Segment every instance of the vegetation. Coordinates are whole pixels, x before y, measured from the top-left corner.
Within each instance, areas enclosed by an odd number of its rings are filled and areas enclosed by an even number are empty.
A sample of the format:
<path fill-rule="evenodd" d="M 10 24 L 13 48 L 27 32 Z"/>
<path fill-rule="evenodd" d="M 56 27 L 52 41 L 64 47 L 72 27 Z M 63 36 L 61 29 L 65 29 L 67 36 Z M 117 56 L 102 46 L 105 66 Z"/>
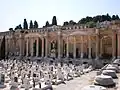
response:
<path fill-rule="evenodd" d="M 46 23 L 45 27 L 46 25 L 46 27 L 50 26 L 49 22 L 47 20 Z"/>
<path fill-rule="evenodd" d="M 34 28 L 38 28 L 38 24 L 37 21 L 34 21 Z"/>
<path fill-rule="evenodd" d="M 81 24 L 85 24 L 91 27 L 95 27 L 97 25 L 94 25 L 98 22 L 109 21 L 116 20 L 120 20 L 119 16 L 117 15 L 113 15 L 112 17 L 108 14 L 104 15 L 98 15 L 93 17 L 87 16 L 86 18 L 82 18 L 82 19 L 77 22 L 79 23 L 77 23 L 72 20 L 71 19 L 68 23 L 67 21 L 63 23 L 63 26 L 70 25 Z"/>
<path fill-rule="evenodd" d="M 57 23 L 56 16 L 53 16 L 52 23 L 52 25 L 57 25 Z"/>
<path fill-rule="evenodd" d="M 23 24 L 23 29 L 28 29 L 28 27 L 27 20 L 25 18 Z"/>
<path fill-rule="evenodd" d="M 32 29 L 33 27 L 33 23 L 31 19 L 29 29 Z"/>
<path fill-rule="evenodd" d="M 91 28 L 96 27 L 96 23 L 99 22 L 109 21 L 116 20 L 120 20 L 119 16 L 117 15 L 113 15 L 111 16 L 108 14 L 104 15 L 99 15 L 92 17 L 88 16 L 84 18 L 82 18 L 82 19 L 78 21 L 78 23 L 72 20 L 68 21 L 65 21 L 63 24 L 63 26 L 70 25 L 82 24 L 86 24 L 87 26 Z M 47 20 L 45 26 L 42 27 L 47 27 L 55 25 L 57 25 L 57 21 L 56 16 L 53 16 L 52 20 L 52 24 L 49 24 L 49 22 Z M 32 19 L 30 22 L 29 29 L 35 28 L 39 28 L 37 27 L 39 26 L 37 21 L 34 21 L 34 26 L 32 21 Z M 23 25 L 23 29 L 28 29 L 28 24 L 26 19 L 24 19 Z M 9 28 L 10 31 L 13 31 L 19 29 L 22 29 L 22 27 L 20 23 L 18 26 L 16 26 L 14 30 L 12 29 L 14 28 Z"/>

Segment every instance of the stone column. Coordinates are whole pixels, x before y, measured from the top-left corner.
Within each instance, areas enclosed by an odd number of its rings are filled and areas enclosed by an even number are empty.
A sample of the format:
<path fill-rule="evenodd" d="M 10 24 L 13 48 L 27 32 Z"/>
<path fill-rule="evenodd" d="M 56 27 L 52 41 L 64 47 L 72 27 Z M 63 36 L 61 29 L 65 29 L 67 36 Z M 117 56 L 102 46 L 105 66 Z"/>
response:
<path fill-rule="evenodd" d="M 5 55 L 7 55 L 8 51 L 8 39 L 6 37 L 6 41 L 5 46 L 6 47 L 5 51 Z"/>
<path fill-rule="evenodd" d="M 88 36 L 88 40 L 89 40 L 88 44 L 89 52 L 88 58 L 91 59 L 91 40 L 90 36 Z"/>
<path fill-rule="evenodd" d="M 28 48 L 29 50 L 28 46 L 29 42 L 29 38 L 27 38 L 26 45 L 26 56 L 28 56 Z"/>
<path fill-rule="evenodd" d="M 96 35 L 96 60 L 99 59 L 99 46 L 100 40 L 99 39 L 99 35 Z"/>
<path fill-rule="evenodd" d="M 31 39 L 30 46 L 30 50 L 31 48 L 30 52 L 32 57 L 33 55 L 33 37 L 29 39 Z"/>
<path fill-rule="evenodd" d="M 112 50 L 113 54 L 112 52 L 113 59 L 115 59 L 116 53 L 116 47 L 115 49 L 116 45 L 116 37 L 115 32 L 113 32 L 112 37 Z"/>
<path fill-rule="evenodd" d="M 61 44 L 61 36 L 59 31 L 58 34 L 58 57 L 60 60 L 61 56 L 61 48 L 60 50 L 61 46 L 60 48 Z"/>
<path fill-rule="evenodd" d="M 69 58 L 69 37 L 67 37 L 67 52 L 66 50 L 67 54 L 67 58 Z"/>
<path fill-rule="evenodd" d="M 83 44 L 84 44 L 83 41 L 83 36 L 81 36 L 81 59 L 82 59 L 84 55 L 83 50 L 84 49 Z"/>
<path fill-rule="evenodd" d="M 44 37 L 42 37 L 42 57 L 44 57 Z"/>
<path fill-rule="evenodd" d="M 120 34 L 118 33 L 117 39 L 118 45 L 118 49 L 117 47 L 118 51 L 118 55 L 117 58 L 119 58 L 120 60 Z"/>
<path fill-rule="evenodd" d="M 24 54 L 24 39 L 22 35 L 19 40 L 20 40 L 20 56 L 23 56 Z"/>
<path fill-rule="evenodd" d="M 36 56 L 39 56 L 39 38 L 37 36 L 36 41 Z"/>
<path fill-rule="evenodd" d="M 47 33 L 49 32 L 46 32 L 45 37 L 45 56 L 47 59 L 48 55 L 48 37 Z"/>
<path fill-rule="evenodd" d="M 75 60 L 76 57 L 76 40 L 75 36 L 73 36 L 74 40 L 74 49 L 73 52 L 74 50 L 73 54 Z"/>

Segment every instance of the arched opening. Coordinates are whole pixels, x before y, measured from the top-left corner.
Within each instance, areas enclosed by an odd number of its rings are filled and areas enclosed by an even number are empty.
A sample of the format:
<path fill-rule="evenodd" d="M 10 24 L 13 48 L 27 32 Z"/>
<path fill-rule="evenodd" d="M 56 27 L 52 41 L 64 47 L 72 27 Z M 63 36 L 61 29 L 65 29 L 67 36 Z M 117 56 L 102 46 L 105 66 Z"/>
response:
<path fill-rule="evenodd" d="M 102 58 L 104 58 L 108 59 L 112 57 L 112 38 L 107 36 L 104 36 L 101 40 L 101 46 L 102 44 L 101 48 L 102 46 L 101 50 Z"/>

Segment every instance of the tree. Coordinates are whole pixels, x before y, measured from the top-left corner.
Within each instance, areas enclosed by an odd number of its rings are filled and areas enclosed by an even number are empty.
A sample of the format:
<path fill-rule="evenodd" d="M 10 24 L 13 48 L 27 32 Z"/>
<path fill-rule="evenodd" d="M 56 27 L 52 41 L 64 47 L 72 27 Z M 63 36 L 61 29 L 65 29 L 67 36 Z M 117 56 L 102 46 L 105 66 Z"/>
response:
<path fill-rule="evenodd" d="M 46 23 L 45 27 L 46 25 L 46 27 L 50 26 L 49 22 L 47 20 Z"/>
<path fill-rule="evenodd" d="M 27 21 L 28 20 L 24 19 L 23 27 L 24 29 L 28 29 L 28 26 Z"/>
<path fill-rule="evenodd" d="M 85 24 L 86 22 L 86 18 L 83 18 L 77 23 L 81 24 Z"/>
<path fill-rule="evenodd" d="M 92 21 L 85 23 L 88 24 L 86 25 L 90 27 L 88 28 L 94 28 L 96 25 L 96 23 Z"/>
<path fill-rule="evenodd" d="M 107 13 L 106 17 L 107 21 L 111 21 L 111 16 Z"/>
<path fill-rule="evenodd" d="M 13 31 L 13 28 L 9 28 L 9 31 Z"/>
<path fill-rule="evenodd" d="M 38 24 L 37 21 L 34 21 L 34 28 L 38 28 Z"/>
<path fill-rule="evenodd" d="M 19 29 L 19 26 L 17 26 L 16 25 L 15 30 Z"/>
<path fill-rule="evenodd" d="M 94 21 L 93 20 L 93 18 L 88 16 L 86 18 L 86 22 Z"/>
<path fill-rule="evenodd" d="M 20 23 L 18 26 L 18 29 L 22 29 L 22 27 Z"/>
<path fill-rule="evenodd" d="M 67 21 L 63 23 L 63 26 L 65 26 L 69 24 Z"/>
<path fill-rule="evenodd" d="M 120 19 L 118 15 L 115 16 L 117 21 L 118 20 Z"/>
<path fill-rule="evenodd" d="M 52 25 L 57 25 L 57 23 L 56 16 L 53 16 L 52 23 Z"/>
<path fill-rule="evenodd" d="M 0 57 L 1 59 L 5 59 L 5 35 L 2 40 L 0 51 Z"/>
<path fill-rule="evenodd" d="M 69 23 L 69 25 L 75 25 L 77 23 L 72 20 L 70 20 Z"/>
<path fill-rule="evenodd" d="M 116 16 L 114 14 L 112 17 L 112 20 L 116 20 Z"/>
<path fill-rule="evenodd" d="M 34 27 L 33 24 L 32 20 L 31 19 L 29 29 L 32 29 Z"/>

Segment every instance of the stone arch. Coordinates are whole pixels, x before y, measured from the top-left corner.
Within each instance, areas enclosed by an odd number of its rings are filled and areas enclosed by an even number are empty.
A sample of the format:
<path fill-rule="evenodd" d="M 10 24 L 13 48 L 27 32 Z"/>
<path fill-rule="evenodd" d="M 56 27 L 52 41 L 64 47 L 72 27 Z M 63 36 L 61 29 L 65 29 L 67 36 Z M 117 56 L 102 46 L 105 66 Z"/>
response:
<path fill-rule="evenodd" d="M 27 46 L 27 39 L 30 39 L 28 40 L 28 56 L 36 56 L 37 55 L 37 56 L 42 56 L 42 37 L 43 37 L 43 34 L 39 34 L 39 33 L 29 33 L 25 35 L 25 44 L 24 45 L 25 45 L 25 49 L 24 49 L 25 51 L 24 52 L 25 54 L 27 53 L 26 51 L 27 49 L 26 47 Z M 37 49 L 38 49 L 38 53 L 37 53 Z M 37 41 L 38 40 L 38 42 Z M 37 44 L 37 43 L 39 43 Z M 44 42 L 45 42 L 45 41 Z M 45 44 L 45 43 L 44 44 Z"/>
<path fill-rule="evenodd" d="M 101 49 L 100 53 L 101 51 L 101 56 L 104 58 L 108 58 L 112 57 L 112 37 L 108 36 L 103 36 L 101 39 L 100 51 Z"/>

